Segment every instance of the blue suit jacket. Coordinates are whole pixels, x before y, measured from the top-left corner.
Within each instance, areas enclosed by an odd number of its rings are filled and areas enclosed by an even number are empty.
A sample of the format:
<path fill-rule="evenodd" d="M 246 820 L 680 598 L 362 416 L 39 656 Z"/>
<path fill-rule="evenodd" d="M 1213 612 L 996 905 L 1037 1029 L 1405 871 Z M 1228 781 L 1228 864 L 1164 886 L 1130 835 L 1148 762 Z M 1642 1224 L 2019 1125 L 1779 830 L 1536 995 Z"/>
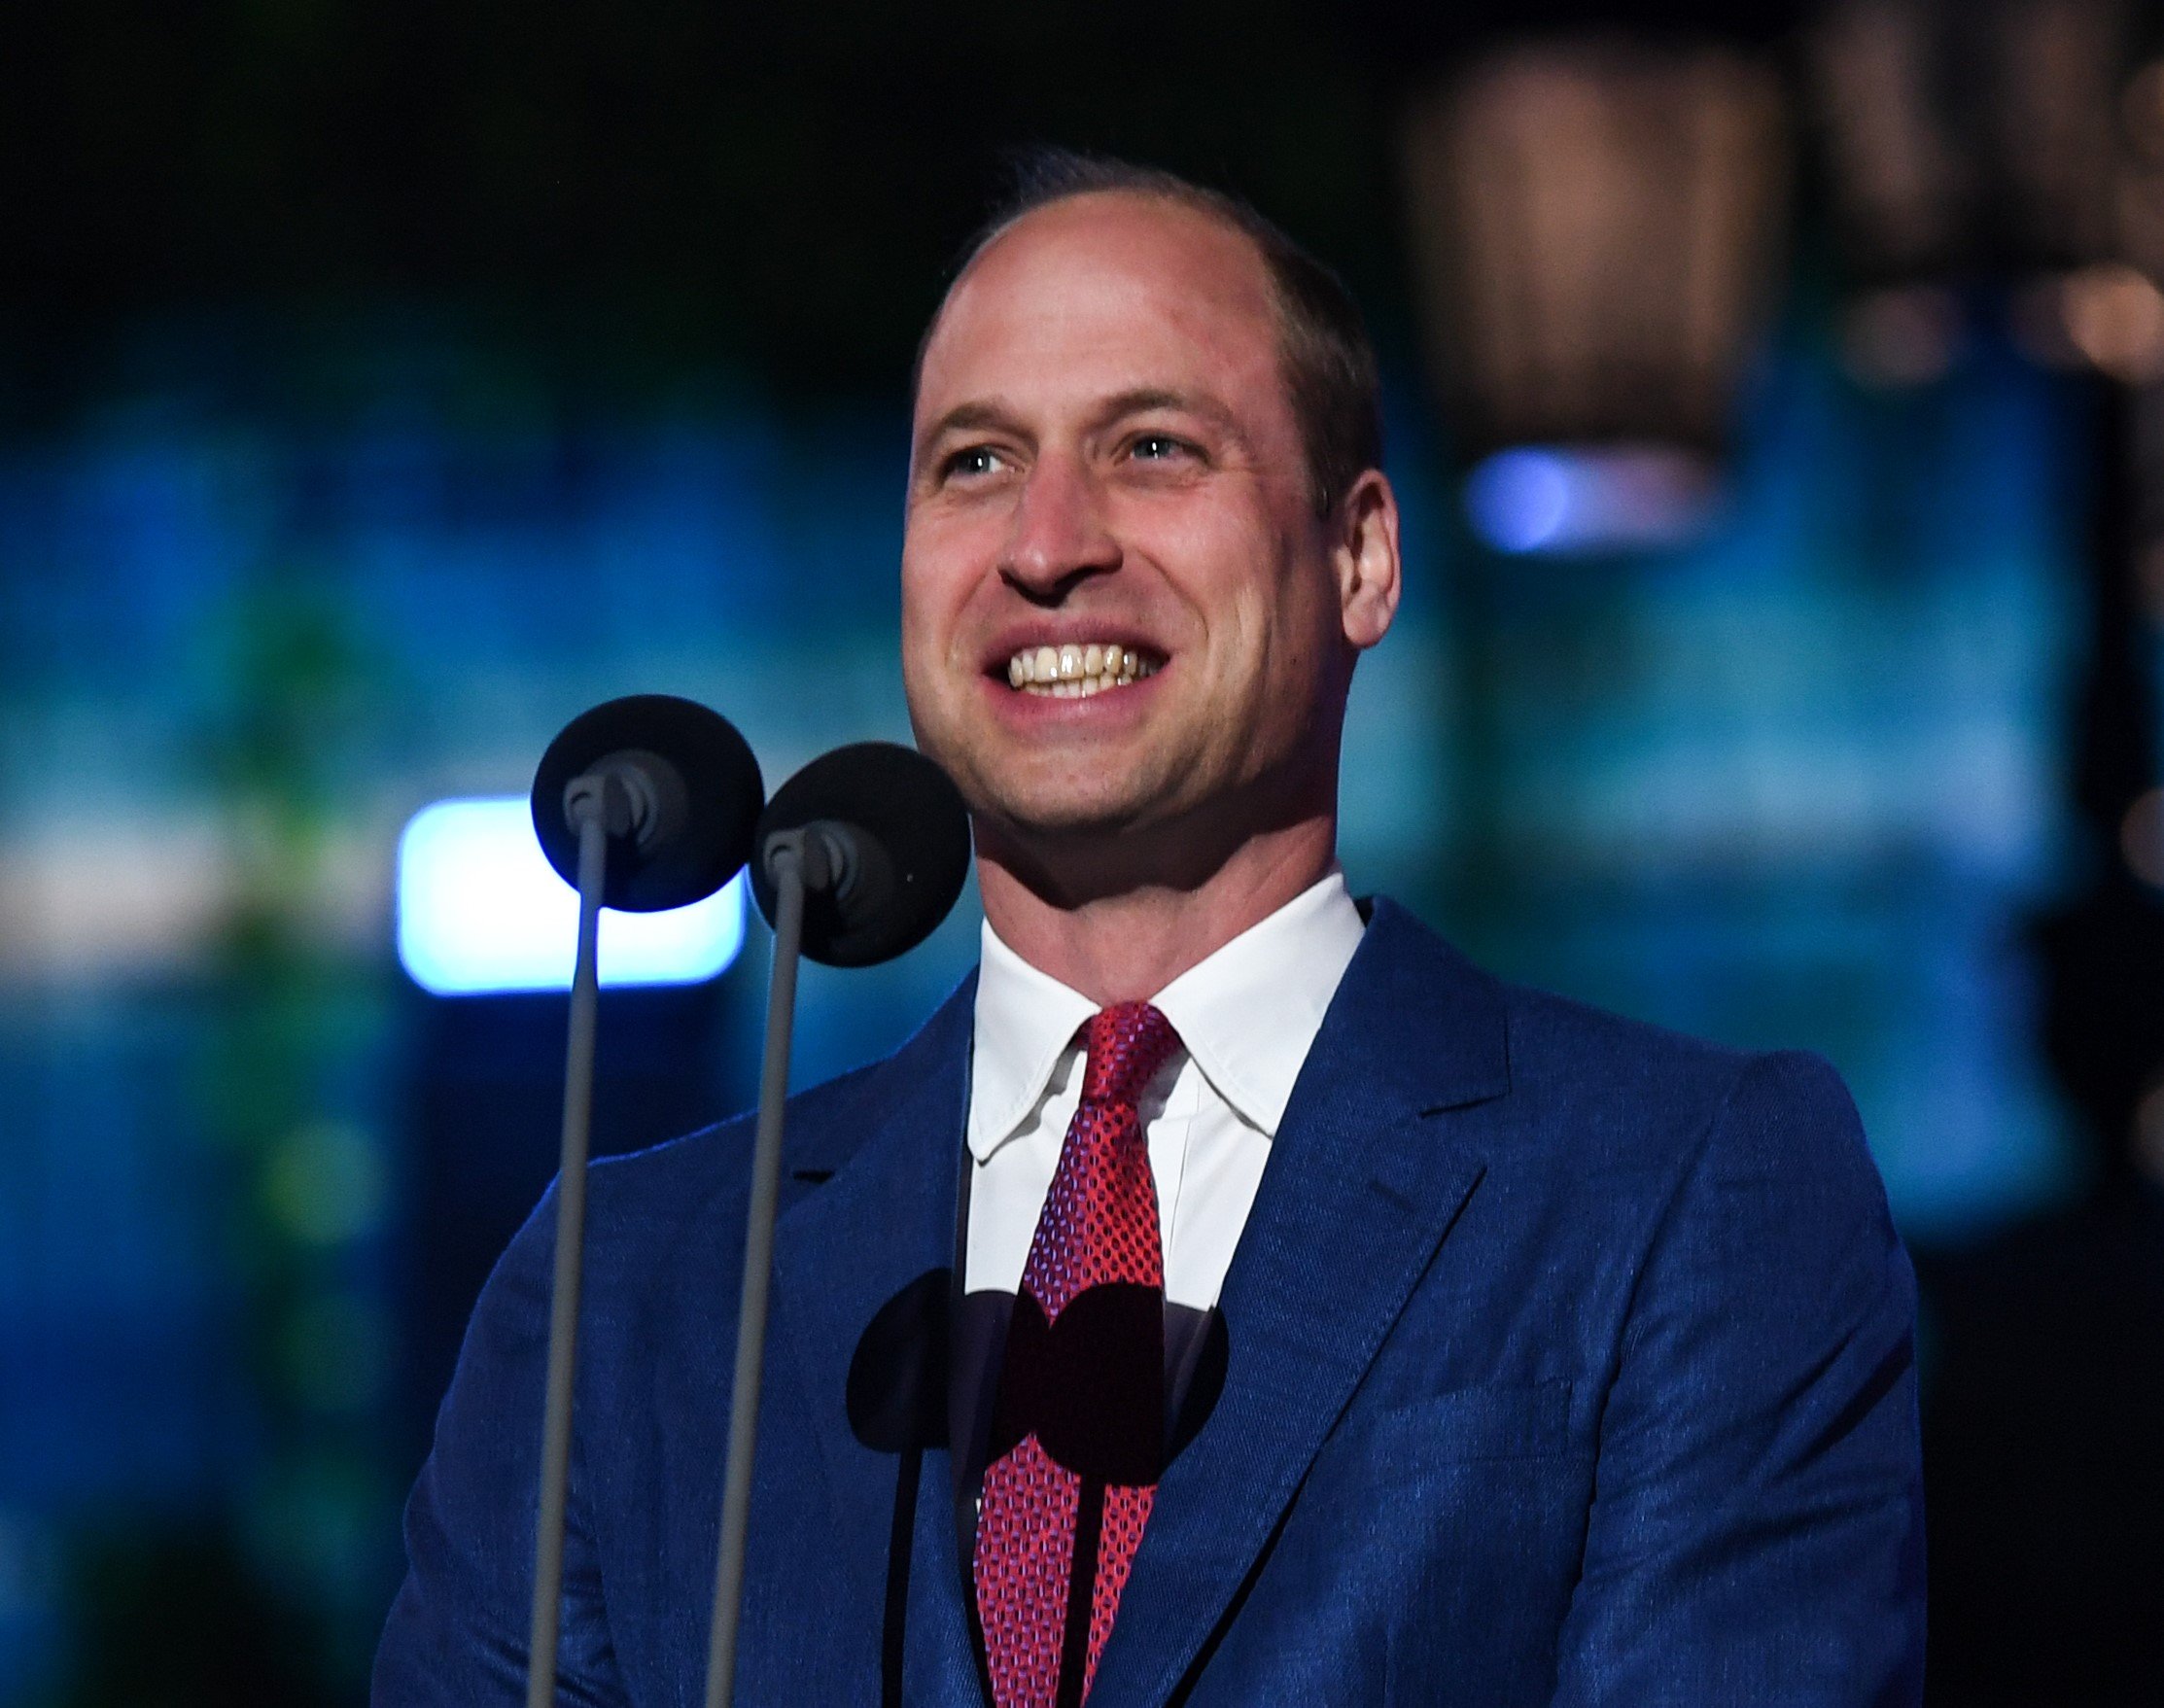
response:
<path fill-rule="evenodd" d="M 1498 982 L 1380 900 L 1295 1090 L 1221 1299 L 1229 1345 L 1222 1395 L 1202 1433 L 1168 1469 L 1091 1696 L 1095 1708 L 1142 1704 L 1897 1704 L 1920 1696 L 1923 1577 L 1910 1274 L 1847 1095 L 1815 1057 L 1733 1054 Z M 852 1357 L 874 1313 L 915 1279 L 952 1264 L 972 1020 L 969 983 L 895 1057 L 792 1098 L 737 1700 L 828 1707 L 882 1699 L 980 1702 L 947 1455 L 898 1456 L 859 1441 L 844 1407 Z M 655 1708 L 701 1699 L 751 1133 L 743 1120 L 593 1169 L 559 1699 Z M 546 1201 L 506 1254 L 480 1300 L 406 1522 L 411 1571 L 392 1613 L 375 1672 L 378 1704 L 514 1705 L 522 1696 L 553 1217 Z"/>

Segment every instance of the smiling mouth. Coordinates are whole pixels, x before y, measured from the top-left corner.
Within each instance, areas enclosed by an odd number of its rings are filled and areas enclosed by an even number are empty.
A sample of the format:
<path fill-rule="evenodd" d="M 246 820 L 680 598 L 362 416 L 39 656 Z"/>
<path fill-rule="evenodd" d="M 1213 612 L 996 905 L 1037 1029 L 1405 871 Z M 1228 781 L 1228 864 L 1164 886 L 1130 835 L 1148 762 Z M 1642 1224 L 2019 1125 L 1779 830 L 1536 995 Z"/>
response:
<path fill-rule="evenodd" d="M 1115 644 L 1069 644 L 1059 646 L 1044 645 L 1019 650 L 1008 660 L 1007 679 L 1012 688 L 1040 697 L 1086 697 L 1127 685 L 1156 673 L 1163 661 Z"/>

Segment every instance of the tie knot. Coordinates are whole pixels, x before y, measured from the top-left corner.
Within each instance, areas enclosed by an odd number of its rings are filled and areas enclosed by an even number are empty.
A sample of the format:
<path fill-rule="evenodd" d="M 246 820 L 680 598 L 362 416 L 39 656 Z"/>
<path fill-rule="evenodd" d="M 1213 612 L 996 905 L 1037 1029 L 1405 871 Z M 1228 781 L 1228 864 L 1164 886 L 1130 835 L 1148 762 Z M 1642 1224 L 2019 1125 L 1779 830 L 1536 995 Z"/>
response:
<path fill-rule="evenodd" d="M 1136 1105 L 1145 1087 L 1181 1043 L 1169 1021 L 1149 1002 L 1137 1001 L 1119 1004 L 1099 1011 L 1082 1028 L 1086 1052 L 1082 1103 Z"/>

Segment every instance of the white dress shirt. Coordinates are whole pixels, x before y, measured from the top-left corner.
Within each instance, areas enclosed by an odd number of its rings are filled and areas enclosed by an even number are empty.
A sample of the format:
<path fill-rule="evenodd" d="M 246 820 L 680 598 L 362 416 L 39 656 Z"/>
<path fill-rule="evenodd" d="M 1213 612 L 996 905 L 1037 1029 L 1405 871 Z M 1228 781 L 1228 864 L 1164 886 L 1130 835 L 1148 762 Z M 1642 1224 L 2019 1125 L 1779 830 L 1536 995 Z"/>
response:
<path fill-rule="evenodd" d="M 1183 1042 L 1143 1095 L 1141 1109 L 1158 1197 L 1167 1301 L 1203 1310 L 1215 1305 L 1297 1077 L 1365 927 L 1340 870 L 1326 877 L 1183 974 L 1152 998 Z M 1023 960 L 986 923 L 975 1008 L 973 1069 L 966 1140 L 972 1157 L 964 1277 L 966 1291 L 1018 1291 L 1035 1228 L 1080 1094 L 1084 1052 L 1074 1035 L 1099 1005 Z"/>

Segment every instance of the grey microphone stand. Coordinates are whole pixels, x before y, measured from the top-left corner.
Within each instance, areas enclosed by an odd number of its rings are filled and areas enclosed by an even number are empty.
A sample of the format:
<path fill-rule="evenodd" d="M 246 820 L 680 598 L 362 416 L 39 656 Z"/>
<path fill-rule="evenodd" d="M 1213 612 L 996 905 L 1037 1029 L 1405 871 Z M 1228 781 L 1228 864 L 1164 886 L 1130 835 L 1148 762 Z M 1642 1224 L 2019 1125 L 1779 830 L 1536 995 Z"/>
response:
<path fill-rule="evenodd" d="M 761 853 L 776 892 L 770 995 L 747 1224 L 737 1348 L 705 1698 L 706 1708 L 728 1708 L 732 1701 L 759 1395 L 762 1377 L 796 988 L 807 892 L 846 892 L 853 868 L 849 833 L 842 826 L 817 822 L 769 836 Z"/>
<path fill-rule="evenodd" d="M 608 842 L 651 821 L 650 807 L 621 776 L 599 770 L 576 778 L 565 789 L 565 818 L 578 830 L 578 926 L 569 1023 L 558 1188 L 558 1206 L 526 1700 L 527 1708 L 552 1708 L 556 1674 L 582 1250 L 598 1006 L 598 919 L 605 888 Z"/>

